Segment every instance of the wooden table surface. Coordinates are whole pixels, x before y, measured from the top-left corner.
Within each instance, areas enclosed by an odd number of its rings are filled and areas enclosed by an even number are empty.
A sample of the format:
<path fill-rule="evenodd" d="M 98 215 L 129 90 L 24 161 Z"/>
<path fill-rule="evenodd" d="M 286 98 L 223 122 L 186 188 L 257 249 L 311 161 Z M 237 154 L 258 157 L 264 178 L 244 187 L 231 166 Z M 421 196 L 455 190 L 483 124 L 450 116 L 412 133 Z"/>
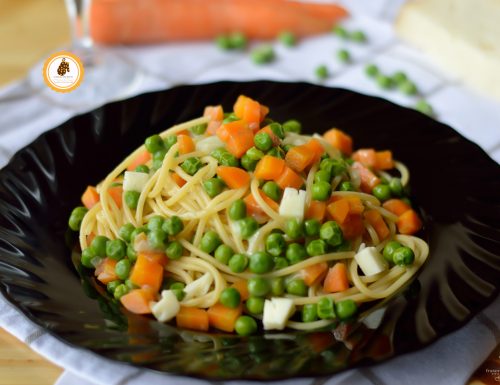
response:
<path fill-rule="evenodd" d="M 69 28 L 63 0 L 0 0 L 0 57 L 0 87 L 14 80 L 22 78 L 33 64 L 69 43 Z M 52 385 L 63 370 L 44 359 L 4 330 L 0 328 L 0 385 Z M 500 348 L 491 354 L 491 359 L 500 355 Z M 474 379 L 469 385 L 478 385 L 483 383 Z M 480 371 L 476 377 L 483 375 Z"/>

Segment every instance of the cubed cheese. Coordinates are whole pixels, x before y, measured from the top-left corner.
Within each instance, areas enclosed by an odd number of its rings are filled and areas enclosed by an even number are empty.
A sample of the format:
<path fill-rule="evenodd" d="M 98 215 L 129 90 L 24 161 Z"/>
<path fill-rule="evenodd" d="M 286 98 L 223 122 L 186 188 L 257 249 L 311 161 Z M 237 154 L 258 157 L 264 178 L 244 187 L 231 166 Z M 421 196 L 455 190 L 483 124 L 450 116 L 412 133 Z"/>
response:
<path fill-rule="evenodd" d="M 288 298 L 271 298 L 271 300 L 266 299 L 264 304 L 263 319 L 263 325 L 265 330 L 284 330 L 287 320 L 292 316 L 295 311 L 295 306 L 292 300 Z"/>
<path fill-rule="evenodd" d="M 224 147 L 224 143 L 215 135 L 207 137 L 201 140 L 196 143 L 196 149 L 199 151 L 209 154 L 216 149 L 222 147 Z"/>
<path fill-rule="evenodd" d="M 133 191 L 142 192 L 147 183 L 149 179 L 149 174 L 140 172 L 126 171 L 124 176 L 123 187 L 124 191 Z"/>
<path fill-rule="evenodd" d="M 296 218 L 302 220 L 304 216 L 305 203 L 306 199 L 306 191 L 302 190 L 298 190 L 293 188 L 289 187 L 285 188 L 279 209 L 279 214 L 284 217 L 289 218 Z"/>
<path fill-rule="evenodd" d="M 180 305 L 174 293 L 170 290 L 164 290 L 161 294 L 161 299 L 157 302 L 151 302 L 151 310 L 156 319 L 161 322 L 166 322 L 171 320 L 176 316 L 180 309 Z"/>
<path fill-rule="evenodd" d="M 184 289 L 185 294 L 184 300 L 186 300 L 195 297 L 199 297 L 205 295 L 209 290 L 213 280 L 212 275 L 206 273 L 196 280 L 188 284 Z"/>
<path fill-rule="evenodd" d="M 382 255 L 377 251 L 375 247 L 366 247 L 360 251 L 355 255 L 355 259 L 365 276 L 369 276 L 377 274 L 387 269 L 388 267 L 387 263 Z"/>

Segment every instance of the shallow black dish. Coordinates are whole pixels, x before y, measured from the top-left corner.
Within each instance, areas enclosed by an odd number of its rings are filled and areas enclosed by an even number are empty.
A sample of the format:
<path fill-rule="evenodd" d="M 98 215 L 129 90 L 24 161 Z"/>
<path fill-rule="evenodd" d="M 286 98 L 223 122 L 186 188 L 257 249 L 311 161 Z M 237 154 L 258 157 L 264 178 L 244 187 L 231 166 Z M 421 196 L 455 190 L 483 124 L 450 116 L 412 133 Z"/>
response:
<path fill-rule="evenodd" d="M 320 376 L 358 365 L 370 364 L 419 348 L 460 327 L 495 298 L 499 291 L 494 284 L 500 281 L 500 167 L 477 146 L 462 137 L 452 129 L 425 116 L 382 100 L 341 89 L 332 89 L 301 83 L 261 82 L 244 83 L 225 82 L 198 86 L 187 86 L 143 95 L 107 105 L 73 119 L 50 131 L 16 154 L 0 174 L 0 287 L 4 295 L 25 314 L 60 339 L 110 358 L 162 371 L 211 378 L 241 378 L 274 379 L 296 376 Z M 279 121 L 294 117 L 304 122 L 306 132 L 321 132 L 335 125 L 353 135 L 356 147 L 392 148 L 396 158 L 406 163 L 411 172 L 412 193 L 424 217 L 427 239 L 430 244 L 430 256 L 414 284 L 386 303 L 382 321 L 374 330 L 362 325 L 353 332 L 346 343 L 336 341 L 330 332 L 300 333 L 283 333 L 272 339 L 263 335 L 248 339 L 220 334 L 206 334 L 179 330 L 147 318 L 122 313 L 117 305 L 100 293 L 82 270 L 75 269 L 74 238 L 67 230 L 67 219 L 85 187 L 102 179 L 122 158 L 151 134 L 200 115 L 205 105 L 221 103 L 228 108 L 241 92 L 253 97 L 271 107 L 271 116 Z"/>

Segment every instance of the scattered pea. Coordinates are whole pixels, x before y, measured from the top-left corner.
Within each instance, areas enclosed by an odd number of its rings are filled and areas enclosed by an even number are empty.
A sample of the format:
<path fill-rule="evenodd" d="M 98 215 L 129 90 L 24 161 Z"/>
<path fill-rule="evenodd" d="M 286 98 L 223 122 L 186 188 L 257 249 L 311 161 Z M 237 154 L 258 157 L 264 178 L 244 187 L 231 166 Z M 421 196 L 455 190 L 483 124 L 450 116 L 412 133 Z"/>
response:
<path fill-rule="evenodd" d="M 182 221 L 179 217 L 175 215 L 171 217 L 166 219 L 165 220 L 162 226 L 162 230 L 166 232 L 169 236 L 174 236 L 178 234 L 184 229 L 184 225 Z"/>
<path fill-rule="evenodd" d="M 120 228 L 118 234 L 120 238 L 127 242 L 130 242 L 132 233 L 135 228 L 131 223 L 127 223 Z"/>
<path fill-rule="evenodd" d="M 379 184 L 372 189 L 372 194 L 378 199 L 383 202 L 391 198 L 391 190 L 389 186 L 385 184 Z"/>
<path fill-rule="evenodd" d="M 244 239 L 248 239 L 258 230 L 259 226 L 255 219 L 252 217 L 247 217 L 238 221 L 239 228 L 241 237 Z"/>
<path fill-rule="evenodd" d="M 288 31 L 283 31 L 278 37 L 279 41 L 284 45 L 288 47 L 292 47 L 296 45 L 297 42 L 296 37 L 292 32 Z"/>
<path fill-rule="evenodd" d="M 243 336 L 248 336 L 254 334 L 257 330 L 257 324 L 254 318 L 244 315 L 238 318 L 235 324 L 235 330 L 238 335 Z"/>
<path fill-rule="evenodd" d="M 271 255 L 265 252 L 256 252 L 250 256 L 249 266 L 250 272 L 257 274 L 264 274 L 269 272 L 273 269 L 274 265 L 273 259 Z"/>
<path fill-rule="evenodd" d="M 254 63 L 260 65 L 269 63 L 275 60 L 275 53 L 273 47 L 270 45 L 261 45 L 253 50 L 251 53 L 251 58 Z"/>
<path fill-rule="evenodd" d="M 300 133 L 302 129 L 302 124 L 298 121 L 294 119 L 292 119 L 283 123 L 282 125 L 284 132 L 290 132 L 300 134 Z"/>
<path fill-rule="evenodd" d="M 106 253 L 106 248 L 107 242 L 110 240 L 106 237 L 101 235 L 95 236 L 91 243 L 90 248 L 94 255 L 94 256 L 99 257 L 103 257 L 107 256 Z"/>
<path fill-rule="evenodd" d="M 329 71 L 326 65 L 321 65 L 317 67 L 316 66 L 315 73 L 316 77 L 319 79 L 323 80 L 329 77 Z"/>
<path fill-rule="evenodd" d="M 268 181 L 263 185 L 262 190 L 268 197 L 277 202 L 280 200 L 281 196 L 281 190 L 277 183 L 272 181 Z"/>
<path fill-rule="evenodd" d="M 359 30 L 355 31 L 353 31 L 350 35 L 351 40 L 361 43 L 367 42 L 366 41 L 367 39 L 365 34 L 363 31 Z"/>
<path fill-rule="evenodd" d="M 314 256 L 326 254 L 327 249 L 327 245 L 325 241 L 321 239 L 317 239 L 312 241 L 307 245 L 306 250 L 309 256 Z"/>
<path fill-rule="evenodd" d="M 345 49 L 340 49 L 337 53 L 337 57 L 339 60 L 340 61 L 344 63 L 347 63 L 351 61 L 350 53 Z"/>
<path fill-rule="evenodd" d="M 302 309 L 302 322 L 311 322 L 316 321 L 318 317 L 317 310 L 317 304 L 305 304 Z"/>
<path fill-rule="evenodd" d="M 162 226 L 164 222 L 164 219 L 160 216 L 154 216 L 150 218 L 147 224 L 147 227 L 149 231 L 162 229 Z"/>
<path fill-rule="evenodd" d="M 348 299 L 337 302 L 335 305 L 335 311 L 337 315 L 341 320 L 345 320 L 349 319 L 356 314 L 357 310 L 357 306 L 355 302 L 351 299 Z"/>
<path fill-rule="evenodd" d="M 247 45 L 248 41 L 245 35 L 241 32 L 235 32 L 231 34 L 230 33 L 229 38 L 230 46 L 232 49 L 241 50 L 245 49 Z"/>
<path fill-rule="evenodd" d="M 292 279 L 286 283 L 286 292 L 289 294 L 299 296 L 306 296 L 308 292 L 308 288 L 303 279 Z"/>
<path fill-rule="evenodd" d="M 165 148 L 164 143 L 162 139 L 159 135 L 153 135 L 145 139 L 145 146 L 148 152 L 152 153 L 153 154 Z"/>
<path fill-rule="evenodd" d="M 124 284 L 119 284 L 115 289 L 113 295 L 116 300 L 118 300 L 123 296 L 129 292 L 129 288 Z"/>
<path fill-rule="evenodd" d="M 344 27 L 340 26 L 335 26 L 332 32 L 341 38 L 346 39 L 350 36 L 349 35 L 347 31 Z"/>
<path fill-rule="evenodd" d="M 238 199 L 233 202 L 229 208 L 229 213 L 228 213 L 231 220 L 238 220 L 242 219 L 246 217 L 246 206 L 245 202 L 241 199 Z"/>
<path fill-rule="evenodd" d="M 202 238 L 200 242 L 200 249 L 205 252 L 208 253 L 212 253 L 222 242 L 219 236 L 215 231 L 211 230 L 205 233 Z"/>
<path fill-rule="evenodd" d="M 230 259 L 234 254 L 234 253 L 233 249 L 229 246 L 224 244 L 220 244 L 215 251 L 214 257 L 215 257 L 217 261 L 226 265 L 228 264 Z"/>
<path fill-rule="evenodd" d="M 267 236 L 265 243 L 265 247 L 267 252 L 271 255 L 275 257 L 279 256 L 285 251 L 286 247 L 286 242 L 282 234 L 278 233 L 272 233 Z"/>
<path fill-rule="evenodd" d="M 379 74 L 379 70 L 377 66 L 374 64 L 369 64 L 365 67 L 365 71 L 366 75 L 372 78 L 374 78 Z"/>
<path fill-rule="evenodd" d="M 172 260 L 176 260 L 182 257 L 184 250 L 183 246 L 182 245 L 179 241 L 172 241 L 168 243 L 168 244 L 165 252 L 168 258 Z"/>
<path fill-rule="evenodd" d="M 265 154 L 260 150 L 255 147 L 251 147 L 246 153 L 246 154 L 250 159 L 259 161 Z"/>
<path fill-rule="evenodd" d="M 314 176 L 314 182 L 323 182 L 330 183 L 331 177 L 331 175 L 329 171 L 327 170 L 321 170 L 321 169 L 317 171 Z"/>
<path fill-rule="evenodd" d="M 190 128 L 191 132 L 196 135 L 202 135 L 205 133 L 208 126 L 207 122 L 202 124 L 196 125 Z"/>
<path fill-rule="evenodd" d="M 305 248 L 302 244 L 296 243 L 293 243 L 289 244 L 286 250 L 286 257 L 290 264 L 295 264 L 300 262 L 307 258 L 307 252 Z"/>
<path fill-rule="evenodd" d="M 416 110 L 420 112 L 429 116 L 434 116 L 434 112 L 432 106 L 423 99 L 422 99 L 418 101 L 415 107 Z"/>
<path fill-rule="evenodd" d="M 312 191 L 312 199 L 314 200 L 325 201 L 329 199 L 331 192 L 331 187 L 330 183 L 322 181 L 318 182 L 313 183 L 311 191 Z"/>
<path fill-rule="evenodd" d="M 395 241 L 389 241 L 385 246 L 383 250 L 383 255 L 386 260 L 391 263 L 394 263 L 393 257 L 394 253 L 397 249 L 401 248 L 402 246 L 399 242 Z"/>
<path fill-rule="evenodd" d="M 240 158 L 241 165 L 245 170 L 250 171 L 254 171 L 257 165 L 258 161 L 258 160 L 251 159 L 247 154 L 245 154 Z"/>
<path fill-rule="evenodd" d="M 218 178 L 210 178 L 210 179 L 203 181 L 203 187 L 205 191 L 210 198 L 213 198 L 218 195 L 222 192 L 224 188 L 224 184 L 223 181 Z"/>
<path fill-rule="evenodd" d="M 275 270 L 279 270 L 285 268 L 289 266 L 289 264 L 286 258 L 282 257 L 275 257 L 274 260 L 274 266 Z"/>
<path fill-rule="evenodd" d="M 88 210 L 84 207 L 76 207 L 71 213 L 68 223 L 69 226 L 71 230 L 75 231 L 79 231 L 83 219 Z"/>
<path fill-rule="evenodd" d="M 267 151 L 271 149 L 273 145 L 273 143 L 271 138 L 269 134 L 265 132 L 259 132 L 254 136 L 254 140 L 255 146 L 258 149 L 263 151 Z"/>
<path fill-rule="evenodd" d="M 320 231 L 320 238 L 326 242 L 331 246 L 337 246 L 343 243 L 343 236 L 342 231 L 340 227 L 337 222 L 333 221 L 327 221 L 321 226 Z"/>
<path fill-rule="evenodd" d="M 238 307 L 241 301 L 241 297 L 240 294 L 237 289 L 233 288 L 234 287 L 230 287 L 225 289 L 221 292 L 220 299 L 221 304 L 225 306 L 230 308 L 234 308 Z"/>
<path fill-rule="evenodd" d="M 170 149 L 173 145 L 177 143 L 177 136 L 175 135 L 167 135 L 163 140 L 165 148 L 166 151 L 170 150 Z"/>
<path fill-rule="evenodd" d="M 139 172 L 143 173 L 148 174 L 150 171 L 149 167 L 146 165 L 140 165 L 135 168 L 136 173 L 137 172 Z"/>
<path fill-rule="evenodd" d="M 115 267 L 115 272 L 118 277 L 122 280 L 124 280 L 128 278 L 130 273 L 131 268 L 131 264 L 129 260 L 125 258 L 119 261 L 118 261 Z"/>
<path fill-rule="evenodd" d="M 131 209 L 136 209 L 138 205 L 138 202 L 140 197 L 140 193 L 136 191 L 125 191 L 124 196 L 125 204 Z"/>
<path fill-rule="evenodd" d="M 400 178 L 392 178 L 389 183 L 389 187 L 392 194 L 398 197 L 402 196 L 403 194 L 403 188 L 402 183 Z"/>
<path fill-rule="evenodd" d="M 264 302 L 265 302 L 264 298 L 256 297 L 250 297 L 246 302 L 246 307 L 249 312 L 253 314 L 262 314 L 263 312 L 264 306 Z"/>
<path fill-rule="evenodd" d="M 188 174 L 192 176 L 192 175 L 196 174 L 196 173 L 203 165 L 200 159 L 196 157 L 191 157 L 187 159 L 181 164 L 181 168 Z"/>
<path fill-rule="evenodd" d="M 319 318 L 322 319 L 331 319 L 335 318 L 335 312 L 333 299 L 329 297 L 323 297 L 318 301 L 317 308 L 317 313 Z"/>
<path fill-rule="evenodd" d="M 389 89 L 393 87 L 393 82 L 391 78 L 387 76 L 380 73 L 376 75 L 376 81 L 379 86 L 384 89 Z"/>
<path fill-rule="evenodd" d="M 149 245 L 154 249 L 158 249 L 157 250 L 161 249 L 165 249 L 168 237 L 167 233 L 160 229 L 156 229 L 158 230 L 153 230 L 148 233 L 147 237 Z"/>
<path fill-rule="evenodd" d="M 407 75 L 404 72 L 400 71 L 399 71 L 394 74 L 393 73 L 392 79 L 398 86 L 407 81 L 408 79 Z"/>
<path fill-rule="evenodd" d="M 408 247 L 404 246 L 397 249 L 393 252 L 393 260 L 396 265 L 403 266 L 408 266 L 412 264 L 413 264 L 415 258 L 413 250 Z"/>
<path fill-rule="evenodd" d="M 321 225 L 319 221 L 316 219 L 309 219 L 304 222 L 304 228 L 306 236 L 314 237 L 319 235 Z"/>
<path fill-rule="evenodd" d="M 89 268 L 94 268 L 94 265 L 92 264 L 92 260 L 96 257 L 94 253 L 91 248 L 92 247 L 90 247 L 83 250 L 81 256 L 81 262 L 84 267 Z"/>
<path fill-rule="evenodd" d="M 301 222 L 294 218 L 290 219 L 288 219 L 285 223 L 285 233 L 290 239 L 295 240 L 301 238 L 303 235 L 303 226 Z"/>
<path fill-rule="evenodd" d="M 242 254 L 234 254 L 230 259 L 228 265 L 232 272 L 235 273 L 240 273 L 244 271 L 247 268 L 248 264 L 248 257 Z"/>
<path fill-rule="evenodd" d="M 268 280 L 260 277 L 253 277 L 248 280 L 248 284 L 247 284 L 250 295 L 254 297 L 265 297 L 269 292 L 271 288 L 270 284 Z M 252 263 L 250 260 L 250 264 Z"/>
<path fill-rule="evenodd" d="M 416 84 L 408 80 L 400 84 L 399 87 L 400 91 L 407 95 L 414 95 L 418 93 L 418 90 Z"/>

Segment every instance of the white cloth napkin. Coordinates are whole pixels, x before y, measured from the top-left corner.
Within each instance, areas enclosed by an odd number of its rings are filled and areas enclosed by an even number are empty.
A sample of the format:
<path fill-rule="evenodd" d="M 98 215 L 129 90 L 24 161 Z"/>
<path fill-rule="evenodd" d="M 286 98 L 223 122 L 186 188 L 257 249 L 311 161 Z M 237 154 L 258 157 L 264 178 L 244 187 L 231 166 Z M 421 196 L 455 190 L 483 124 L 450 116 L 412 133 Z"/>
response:
<path fill-rule="evenodd" d="M 433 106 L 439 120 L 451 125 L 466 137 L 477 143 L 496 160 L 500 163 L 500 106 L 464 87 L 461 83 L 438 70 L 418 52 L 398 41 L 389 23 L 403 0 L 344 0 L 355 16 L 344 24 L 349 29 L 363 29 L 370 39 L 367 44 L 344 42 L 332 35 L 327 35 L 306 39 L 295 48 L 289 49 L 276 44 L 277 61 L 267 66 L 254 66 L 246 53 L 222 53 L 210 43 L 174 44 L 132 48 L 118 48 L 112 49 L 135 64 L 142 74 L 135 88 L 127 96 L 170 87 L 179 84 L 196 84 L 222 80 L 272 80 L 317 82 L 313 71 L 319 64 L 326 64 L 333 75 L 322 84 L 343 87 L 383 97 L 406 106 L 415 105 L 417 98 L 404 96 L 396 91 L 383 91 L 363 74 L 366 63 L 374 63 L 389 74 L 401 69 L 415 81 L 421 93 Z M 331 377 L 313 380 L 297 379 L 286 381 L 289 385 L 330 384 L 433 384 L 463 384 L 500 341 L 500 298 L 462 328 L 420 351 L 401 356 L 376 366 L 348 371 Z M 57 385 L 209 384 L 205 381 L 158 374 L 110 361 L 78 348 L 74 348 L 47 334 L 44 330 L 27 319 L 0 295 L 0 325 L 48 359 L 67 370 L 57 381 Z M 0 90 L 0 167 L 4 166 L 16 151 L 29 143 L 41 133 L 94 106 L 71 109 L 58 107 L 43 97 L 43 93 L 33 94 L 24 82 L 18 82 Z M 340 64 L 335 58 L 336 50 L 345 47 L 351 52 L 353 61 L 350 65 Z M 242 385 L 246 382 L 238 381 L 227 384 Z"/>

